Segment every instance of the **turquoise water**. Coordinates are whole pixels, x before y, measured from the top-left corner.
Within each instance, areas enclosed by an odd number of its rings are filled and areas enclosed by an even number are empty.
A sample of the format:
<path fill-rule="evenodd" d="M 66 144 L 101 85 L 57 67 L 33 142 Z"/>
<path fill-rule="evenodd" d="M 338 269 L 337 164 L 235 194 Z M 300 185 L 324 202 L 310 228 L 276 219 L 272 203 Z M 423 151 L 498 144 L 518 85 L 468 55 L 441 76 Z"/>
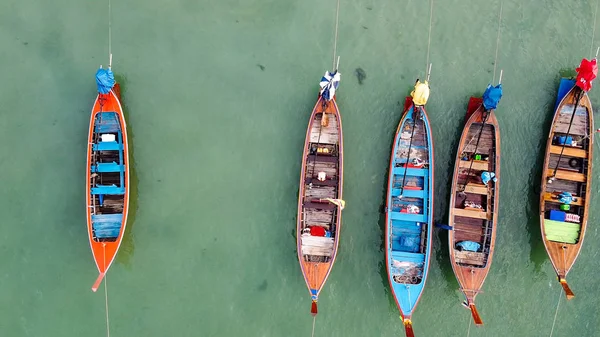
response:
<path fill-rule="evenodd" d="M 112 35 L 113 68 L 122 81 L 134 168 L 132 201 L 128 235 L 107 277 L 111 336 L 311 336 L 310 300 L 297 261 L 294 231 L 302 146 L 319 79 L 332 63 L 335 0 L 116 1 L 112 2 Z M 108 63 L 107 3 L 103 1 L 3 1 L 0 5 L 0 104 L 0 171 L 3 175 L 0 251 L 0 330 L 3 336 L 106 336 L 104 289 L 94 294 L 89 290 L 97 275 L 85 231 L 84 175 L 87 128 L 95 92 L 94 73 L 99 65 Z M 338 49 L 342 79 L 338 100 L 344 124 L 345 148 L 344 224 L 337 263 L 320 297 L 314 336 L 403 336 L 403 327 L 389 291 L 384 267 L 382 216 L 389 152 L 404 100 L 416 78 L 425 76 L 430 3 L 421 1 L 341 0 Z M 541 3 L 504 0 L 498 67 L 504 69 L 504 96 L 497 111 L 502 140 L 500 221 L 493 266 L 477 302 L 485 327 L 470 327 L 470 336 L 549 336 L 560 290 L 539 235 L 537 188 L 540 181 L 542 158 L 560 74 L 574 68 L 600 41 L 592 38 L 596 2 L 549 0 Z M 480 95 L 493 77 L 499 1 L 435 1 L 431 40 L 431 96 L 427 107 L 435 141 L 435 220 L 446 224 L 453 161 L 469 95 Z M 466 336 L 470 319 L 449 264 L 445 232 L 436 229 L 432 263 L 425 291 L 413 318 L 416 336 Z M 598 213 L 592 210 L 584 248 L 568 279 L 577 297 L 568 303 L 561 299 L 554 336 L 600 336 L 598 305 Z M 596 87 L 590 94 L 593 103 L 600 104 L 600 92 Z M 367 76 L 360 85 L 356 71 L 361 68 Z"/>

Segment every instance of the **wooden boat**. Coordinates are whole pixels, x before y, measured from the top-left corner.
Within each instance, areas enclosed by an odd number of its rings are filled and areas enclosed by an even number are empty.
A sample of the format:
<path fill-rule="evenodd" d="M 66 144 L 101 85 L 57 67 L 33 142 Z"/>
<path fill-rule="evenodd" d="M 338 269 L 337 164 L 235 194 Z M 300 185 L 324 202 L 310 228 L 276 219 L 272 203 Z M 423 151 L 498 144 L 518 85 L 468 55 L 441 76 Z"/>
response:
<path fill-rule="evenodd" d="M 405 326 L 407 336 L 413 336 L 411 317 L 424 289 L 430 263 L 433 219 L 434 169 L 433 140 L 431 134 L 429 121 L 424 105 L 415 105 L 411 97 L 407 97 L 403 114 L 396 131 L 390 160 L 386 201 L 386 223 L 385 238 L 387 275 L 391 290 Z"/>
<path fill-rule="evenodd" d="M 498 213 L 499 191 L 499 184 L 495 180 L 500 178 L 500 135 L 498 123 L 494 113 L 494 109 L 486 109 L 481 98 L 471 98 L 470 106 L 475 106 L 475 109 L 466 121 L 457 151 L 451 191 L 449 215 L 449 224 L 453 227 L 449 232 L 449 253 L 452 267 L 461 289 L 466 298 L 465 304 L 471 311 L 475 324 L 479 325 L 483 324 L 475 305 L 475 298 L 480 291 L 491 266 L 496 236 Z M 490 177 L 490 181 L 482 181 L 483 176 Z"/>
<path fill-rule="evenodd" d="M 341 117 L 334 96 L 328 97 L 320 94 L 316 104 L 313 109 L 307 131 L 304 147 L 300 180 L 297 225 L 297 250 L 301 269 L 312 299 L 311 313 L 316 316 L 318 296 L 332 269 L 336 256 L 339 240 L 341 225 L 341 211 L 345 205 L 342 199 L 343 173 L 343 143 Z"/>
<path fill-rule="evenodd" d="M 572 267 L 580 252 L 586 230 L 590 204 L 592 169 L 593 139 L 593 112 L 591 102 L 586 92 L 570 81 L 572 87 L 560 101 L 555 111 L 551 129 L 548 137 L 543 169 L 540 200 L 540 222 L 543 241 L 547 252 L 568 299 L 575 297 L 566 281 L 566 276 Z"/>
<path fill-rule="evenodd" d="M 95 262 L 100 273 L 92 288 L 93 292 L 97 290 L 111 264 L 114 260 L 124 235 L 127 219 L 129 200 L 129 165 L 127 135 L 125 120 L 120 102 L 114 88 L 106 89 L 105 93 L 99 92 L 92 110 L 88 137 L 86 187 L 86 203 L 88 236 Z"/>

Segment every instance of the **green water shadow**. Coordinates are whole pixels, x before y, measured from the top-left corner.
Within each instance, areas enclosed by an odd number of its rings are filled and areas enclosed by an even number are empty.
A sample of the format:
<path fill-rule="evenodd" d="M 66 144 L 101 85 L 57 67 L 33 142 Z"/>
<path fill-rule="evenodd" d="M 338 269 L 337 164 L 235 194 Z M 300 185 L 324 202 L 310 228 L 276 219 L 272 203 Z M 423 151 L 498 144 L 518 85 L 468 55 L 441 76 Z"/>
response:
<path fill-rule="evenodd" d="M 436 230 L 440 248 L 435 250 L 435 256 L 440 268 L 440 270 L 446 282 L 448 292 L 453 294 L 460 286 L 452 268 L 449 251 L 449 239 L 448 230 L 442 229 L 435 230 L 434 225 L 434 233 Z M 440 207 L 443 211 L 435 212 L 434 218 L 435 224 L 446 224 L 449 219 L 449 201 L 451 197 L 451 191 L 452 179 L 454 172 L 454 165 L 447 165 L 443 173 L 446 177 L 450 177 L 449 182 L 449 188 L 446 189 L 445 198 L 441 203 L 445 203 L 445 207 Z M 450 162 L 454 164 L 457 153 L 460 140 L 466 121 L 466 113 L 470 97 L 481 97 L 483 93 L 477 92 L 464 98 L 467 103 L 464 109 L 465 115 L 460 115 L 463 119 L 462 128 L 455 128 L 450 147 L 453 151 L 450 158 Z M 440 170 L 439 166 L 434 169 Z M 436 186 L 437 190 L 441 187 Z M 447 225 L 452 226 L 449 222 Z M 438 216 L 442 213 L 442 217 Z"/>
<path fill-rule="evenodd" d="M 386 291 L 388 300 L 389 302 L 390 310 L 394 310 L 395 312 L 399 312 L 389 281 L 386 265 L 387 265 L 386 254 L 387 248 L 385 244 L 386 240 L 386 229 L 387 225 L 386 220 L 386 207 L 389 177 L 389 159 L 388 164 L 384 178 L 382 189 L 382 196 L 379 211 L 379 217 L 378 222 L 382 235 L 380 243 L 380 252 L 383 252 L 382 257 L 379 263 L 379 272 L 383 286 Z M 395 132 L 398 126 L 401 121 L 404 110 L 404 104 L 401 100 L 398 104 L 401 113 L 399 115 L 395 124 L 396 128 L 391 131 L 391 139 L 388 143 L 389 145 L 388 154 L 389 154 L 388 158 L 391 158 L 391 153 L 393 149 L 395 137 Z"/>
<path fill-rule="evenodd" d="M 138 207 L 138 179 L 134 155 L 134 134 L 131 126 L 129 110 L 125 102 L 124 97 L 126 97 L 127 79 L 123 74 L 115 74 L 115 78 L 120 87 L 120 101 L 126 123 L 126 128 L 128 137 L 129 173 L 129 206 L 127 222 L 125 232 L 116 259 L 116 261 L 125 266 L 129 271 L 131 268 L 131 259 L 134 253 L 135 248 L 133 230 L 135 223 Z"/>

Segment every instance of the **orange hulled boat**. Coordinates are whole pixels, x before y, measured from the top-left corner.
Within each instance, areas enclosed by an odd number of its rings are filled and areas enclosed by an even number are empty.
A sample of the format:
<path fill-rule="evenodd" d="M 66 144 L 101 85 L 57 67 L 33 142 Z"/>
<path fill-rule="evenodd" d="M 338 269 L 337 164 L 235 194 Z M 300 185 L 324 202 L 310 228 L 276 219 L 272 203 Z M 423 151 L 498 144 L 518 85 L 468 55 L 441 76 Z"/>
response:
<path fill-rule="evenodd" d="M 110 65 L 108 69 L 100 68 L 96 74 L 96 78 L 98 86 L 98 95 L 93 106 L 89 129 L 87 152 L 86 194 L 86 206 L 88 235 L 90 244 L 99 275 L 91 290 L 96 291 L 102 281 L 115 258 L 123 238 L 126 226 L 129 202 L 129 163 L 126 124 L 119 98 L 116 84 Z"/>

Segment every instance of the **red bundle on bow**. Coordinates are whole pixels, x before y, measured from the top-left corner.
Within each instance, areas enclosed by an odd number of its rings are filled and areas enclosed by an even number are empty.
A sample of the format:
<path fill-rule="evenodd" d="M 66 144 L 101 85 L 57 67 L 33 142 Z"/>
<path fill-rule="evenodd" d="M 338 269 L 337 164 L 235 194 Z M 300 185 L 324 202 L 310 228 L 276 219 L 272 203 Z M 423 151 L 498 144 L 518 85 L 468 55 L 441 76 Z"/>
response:
<path fill-rule="evenodd" d="M 584 58 L 581 62 L 580 66 L 576 70 L 577 72 L 576 85 L 586 92 L 592 89 L 592 82 L 597 76 L 598 68 L 596 59 L 588 60 Z"/>

